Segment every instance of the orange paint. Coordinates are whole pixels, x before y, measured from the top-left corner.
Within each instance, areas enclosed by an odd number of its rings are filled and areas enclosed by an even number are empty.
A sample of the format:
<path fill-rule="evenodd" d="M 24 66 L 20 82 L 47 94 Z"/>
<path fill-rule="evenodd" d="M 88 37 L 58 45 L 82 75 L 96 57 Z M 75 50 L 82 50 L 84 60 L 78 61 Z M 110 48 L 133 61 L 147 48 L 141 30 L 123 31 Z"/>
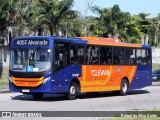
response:
<path fill-rule="evenodd" d="M 79 79 L 81 83 L 81 92 L 90 92 L 103 91 L 116 90 L 120 90 L 120 88 L 121 82 L 124 77 L 128 78 L 129 84 L 132 82 L 133 78 L 137 68 L 136 66 L 119 66 L 95 65 L 83 65 L 82 68 L 82 77 L 80 78 Z"/>
<path fill-rule="evenodd" d="M 38 78 L 16 78 L 12 76 L 12 81 L 16 86 L 21 87 L 36 87 L 43 83 L 44 77 Z"/>
<path fill-rule="evenodd" d="M 122 40 L 118 39 L 109 38 L 97 37 L 79 37 L 83 40 L 88 40 L 88 43 L 86 44 L 100 45 L 116 46 L 131 47 L 139 47 L 139 48 L 143 46 L 140 44 L 138 44 L 124 43 L 120 41 Z"/>

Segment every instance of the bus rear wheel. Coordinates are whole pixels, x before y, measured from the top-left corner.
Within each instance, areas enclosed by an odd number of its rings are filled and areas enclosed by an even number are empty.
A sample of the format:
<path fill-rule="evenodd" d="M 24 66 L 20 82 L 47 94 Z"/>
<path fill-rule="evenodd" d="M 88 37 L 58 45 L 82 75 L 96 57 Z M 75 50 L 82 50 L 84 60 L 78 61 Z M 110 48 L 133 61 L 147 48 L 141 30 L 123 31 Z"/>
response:
<path fill-rule="evenodd" d="M 125 79 L 123 79 L 121 83 L 120 90 L 118 91 L 114 91 L 112 92 L 116 95 L 120 95 L 124 96 L 127 95 L 128 90 L 129 86 L 129 84 L 127 80 Z"/>
<path fill-rule="evenodd" d="M 129 84 L 127 80 L 125 79 L 123 79 L 121 83 L 120 91 L 120 95 L 124 96 L 127 95 L 128 90 L 129 86 Z"/>
<path fill-rule="evenodd" d="M 68 98 L 66 99 L 72 100 L 76 99 L 77 91 L 77 84 L 74 82 L 72 82 L 69 88 L 69 92 L 67 93 L 65 93 L 65 96 Z"/>
<path fill-rule="evenodd" d="M 33 93 L 32 95 L 34 99 L 38 100 L 42 99 L 42 98 L 44 94 L 42 93 Z"/>

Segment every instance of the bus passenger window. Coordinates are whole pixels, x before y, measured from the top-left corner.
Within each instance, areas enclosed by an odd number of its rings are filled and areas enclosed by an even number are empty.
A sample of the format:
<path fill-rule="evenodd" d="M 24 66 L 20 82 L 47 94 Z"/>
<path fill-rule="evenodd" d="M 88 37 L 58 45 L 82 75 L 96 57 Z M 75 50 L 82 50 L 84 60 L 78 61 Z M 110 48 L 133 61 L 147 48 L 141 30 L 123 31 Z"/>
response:
<path fill-rule="evenodd" d="M 87 46 L 86 51 L 87 56 L 86 54 L 87 59 L 86 57 L 87 64 L 98 64 L 99 62 L 99 53 L 98 52 L 99 48 L 95 46 Z"/>
<path fill-rule="evenodd" d="M 90 63 L 94 64 L 98 64 L 98 60 L 99 62 L 98 57 L 98 47 L 93 46 L 91 50 L 91 56 Z"/>
<path fill-rule="evenodd" d="M 136 50 L 135 49 L 131 49 L 131 52 L 129 60 L 129 64 L 133 65 L 136 64 Z"/>
<path fill-rule="evenodd" d="M 124 60 L 124 64 L 128 65 L 129 63 L 130 65 L 130 61 L 131 49 L 129 48 L 125 48 L 125 53 Z"/>
<path fill-rule="evenodd" d="M 136 54 L 137 59 L 136 57 L 136 63 L 140 65 L 142 64 L 142 50 L 141 49 L 137 49 Z"/>
<path fill-rule="evenodd" d="M 73 64 L 77 63 L 77 46 L 75 45 L 71 45 L 70 52 L 70 63 Z"/>
<path fill-rule="evenodd" d="M 84 64 L 84 46 L 82 45 L 78 45 L 77 50 L 77 60 L 79 64 Z"/>
<path fill-rule="evenodd" d="M 110 47 L 100 47 L 100 64 L 112 64 L 112 48 Z"/>
<path fill-rule="evenodd" d="M 113 50 L 113 63 L 116 64 L 124 64 L 124 48 L 120 47 L 114 47 Z"/>
<path fill-rule="evenodd" d="M 87 46 L 86 49 L 86 63 L 89 64 L 90 63 L 89 60 L 90 62 L 91 50 L 91 46 Z"/>
<path fill-rule="evenodd" d="M 59 58 L 60 66 L 62 64 L 63 66 L 63 53 L 59 53 Z"/>
<path fill-rule="evenodd" d="M 88 65 L 90 63 L 91 55 L 91 46 L 87 46 L 86 51 L 86 61 Z"/>
<path fill-rule="evenodd" d="M 146 62 L 148 66 L 150 63 L 150 50 L 148 50 L 150 49 L 146 50 Z"/>
<path fill-rule="evenodd" d="M 142 65 L 146 65 L 147 64 L 147 60 L 146 51 L 145 49 L 142 49 Z"/>
<path fill-rule="evenodd" d="M 73 64 L 77 63 L 78 64 L 83 64 L 84 62 L 84 45 L 77 45 L 73 44 L 75 45 L 71 45 L 70 50 L 70 63 Z"/>
<path fill-rule="evenodd" d="M 124 64 L 124 53 L 123 49 L 121 49 L 119 57 L 120 64 Z"/>

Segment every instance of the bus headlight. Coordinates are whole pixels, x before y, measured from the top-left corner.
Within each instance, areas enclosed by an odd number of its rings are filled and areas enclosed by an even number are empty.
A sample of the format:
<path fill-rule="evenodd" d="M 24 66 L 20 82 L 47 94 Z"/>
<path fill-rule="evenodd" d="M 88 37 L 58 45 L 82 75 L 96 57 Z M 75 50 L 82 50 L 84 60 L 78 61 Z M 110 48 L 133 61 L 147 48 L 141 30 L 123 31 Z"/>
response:
<path fill-rule="evenodd" d="M 43 84 L 44 84 L 50 80 L 50 77 L 48 77 L 44 79 Z"/>

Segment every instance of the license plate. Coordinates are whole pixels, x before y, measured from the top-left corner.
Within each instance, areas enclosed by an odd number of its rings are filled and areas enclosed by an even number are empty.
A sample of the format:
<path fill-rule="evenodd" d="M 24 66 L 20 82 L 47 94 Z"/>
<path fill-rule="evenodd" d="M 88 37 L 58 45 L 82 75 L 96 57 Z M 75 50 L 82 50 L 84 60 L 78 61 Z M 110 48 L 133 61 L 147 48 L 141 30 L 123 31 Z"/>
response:
<path fill-rule="evenodd" d="M 27 92 L 27 93 L 31 91 L 28 89 L 22 89 L 22 92 Z"/>

